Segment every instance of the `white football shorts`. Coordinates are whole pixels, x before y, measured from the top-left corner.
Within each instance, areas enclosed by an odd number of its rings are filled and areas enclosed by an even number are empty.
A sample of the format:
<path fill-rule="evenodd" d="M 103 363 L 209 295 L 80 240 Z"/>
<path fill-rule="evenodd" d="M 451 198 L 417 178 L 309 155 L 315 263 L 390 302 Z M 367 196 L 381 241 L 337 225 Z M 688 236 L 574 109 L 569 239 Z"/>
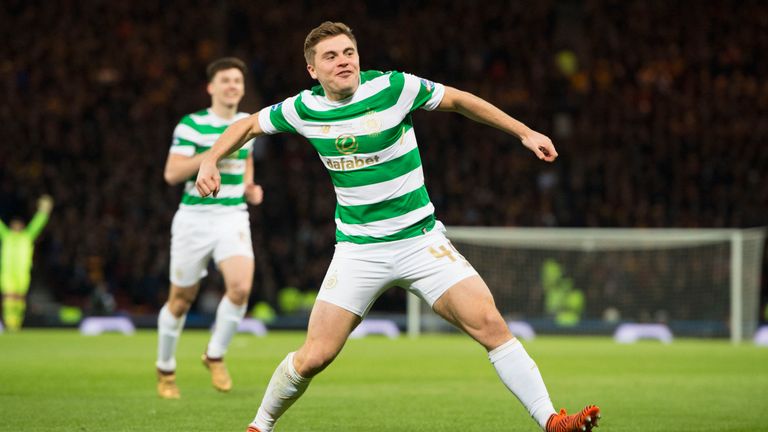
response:
<path fill-rule="evenodd" d="M 402 287 L 423 299 L 431 306 L 451 287 L 462 280 L 479 274 L 454 247 L 443 233 L 442 224 L 438 223 L 432 231 L 417 237 L 396 241 L 370 244 L 338 243 L 332 260 L 319 292 L 317 299 L 332 303 L 361 317 L 365 316 L 376 299 L 387 289 L 394 286 Z"/>
<path fill-rule="evenodd" d="M 189 287 L 194 285 L 201 279 L 207 275 L 207 267 L 211 257 L 217 263 L 230 257 L 237 256 L 254 257 L 250 230 L 249 215 L 247 211 L 210 212 L 180 209 L 175 214 L 171 228 L 170 281 L 180 287 Z"/>

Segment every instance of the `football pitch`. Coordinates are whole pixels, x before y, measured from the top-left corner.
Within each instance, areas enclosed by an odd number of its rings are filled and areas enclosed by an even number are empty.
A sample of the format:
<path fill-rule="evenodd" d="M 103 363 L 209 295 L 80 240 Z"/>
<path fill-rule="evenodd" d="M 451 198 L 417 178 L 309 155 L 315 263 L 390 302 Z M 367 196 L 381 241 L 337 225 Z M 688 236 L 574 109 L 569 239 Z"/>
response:
<path fill-rule="evenodd" d="M 0 334 L 0 431 L 243 431 L 254 416 L 266 385 L 277 363 L 303 341 L 303 332 L 274 332 L 263 338 L 238 334 L 226 358 L 235 384 L 230 394 L 217 393 L 210 385 L 207 373 L 199 359 L 209 335 L 203 331 L 186 331 L 180 339 L 177 376 L 183 399 L 170 402 L 156 397 L 154 363 L 157 337 L 153 331 L 141 331 L 132 337 L 113 334 L 85 337 L 72 330 L 28 330 L 18 334 Z M 679 340 L 667 346 L 652 341 L 620 346 L 607 338 L 577 337 L 542 337 L 524 344 L 541 369 L 556 407 L 574 411 L 591 402 L 601 406 L 604 416 L 598 431 L 626 432 L 673 431 L 768 431 L 768 350 L 748 344 L 733 348 L 727 341 Z M 276 431 L 483 431 L 539 431 L 520 404 L 499 381 L 482 348 L 462 335 L 427 336 L 416 340 L 375 337 L 350 341 L 337 360 L 313 381 L 307 392 L 280 421 Z"/>

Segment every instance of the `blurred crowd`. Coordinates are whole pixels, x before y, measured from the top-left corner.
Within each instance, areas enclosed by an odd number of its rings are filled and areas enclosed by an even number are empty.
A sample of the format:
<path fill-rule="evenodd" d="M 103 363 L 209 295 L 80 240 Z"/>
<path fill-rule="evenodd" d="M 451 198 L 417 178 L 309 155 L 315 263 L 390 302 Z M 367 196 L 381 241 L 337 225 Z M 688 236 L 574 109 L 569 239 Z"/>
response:
<path fill-rule="evenodd" d="M 110 292 L 119 308 L 136 313 L 156 311 L 167 295 L 170 223 L 182 191 L 164 184 L 162 174 L 173 128 L 183 115 L 207 107 L 204 66 L 216 57 L 235 55 L 248 63 L 247 94 L 240 110 L 252 112 L 313 85 L 305 69 L 302 48 L 305 33 L 325 19 L 348 22 L 357 36 L 363 69 L 402 70 L 478 94 L 552 138 L 561 156 L 554 165 L 541 164 L 512 137 L 449 113 L 416 113 L 415 120 L 428 187 L 439 218 L 447 225 L 602 227 L 742 227 L 766 225 L 768 201 L 768 59 L 768 6 L 759 1 L 726 2 L 642 1 L 415 1 L 203 0 L 188 2 L 35 1 L 7 0 L 1 8 L 0 113 L 4 142 L 0 147 L 0 217 L 31 216 L 36 197 L 50 192 L 57 204 L 36 252 L 34 285 L 48 290 L 58 302 L 88 307 L 91 299 Z M 280 135 L 262 138 L 256 147 L 256 178 L 265 188 L 265 203 L 250 210 L 257 265 L 254 298 L 273 302 L 279 288 L 317 289 L 333 252 L 335 199 L 329 179 L 311 146 L 299 137 Z M 204 291 L 217 291 L 221 284 L 215 277 L 204 284 Z"/>

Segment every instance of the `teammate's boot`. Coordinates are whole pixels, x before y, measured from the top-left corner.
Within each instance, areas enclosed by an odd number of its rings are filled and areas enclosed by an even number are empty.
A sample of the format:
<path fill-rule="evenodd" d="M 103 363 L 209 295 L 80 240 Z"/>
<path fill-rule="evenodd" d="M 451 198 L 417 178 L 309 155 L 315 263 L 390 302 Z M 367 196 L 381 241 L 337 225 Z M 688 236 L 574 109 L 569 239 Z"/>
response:
<path fill-rule="evenodd" d="M 253 425 L 249 425 L 246 431 L 247 432 L 262 432 L 257 427 Z"/>
<path fill-rule="evenodd" d="M 160 397 L 164 399 L 180 399 L 180 392 L 176 384 L 175 372 L 165 372 L 158 369 L 157 371 L 158 379 L 157 390 Z"/>
<path fill-rule="evenodd" d="M 213 387 L 222 392 L 227 392 L 231 390 L 232 386 L 232 381 L 226 366 L 223 361 L 223 358 L 210 358 L 205 354 L 203 354 L 202 359 L 203 365 L 211 372 L 211 380 Z"/>
<path fill-rule="evenodd" d="M 546 425 L 546 432 L 581 432 L 592 431 L 593 428 L 598 426 L 598 421 L 601 417 L 599 407 L 593 405 L 589 405 L 576 414 L 568 415 L 565 409 L 561 409 L 560 413 L 551 415 Z"/>

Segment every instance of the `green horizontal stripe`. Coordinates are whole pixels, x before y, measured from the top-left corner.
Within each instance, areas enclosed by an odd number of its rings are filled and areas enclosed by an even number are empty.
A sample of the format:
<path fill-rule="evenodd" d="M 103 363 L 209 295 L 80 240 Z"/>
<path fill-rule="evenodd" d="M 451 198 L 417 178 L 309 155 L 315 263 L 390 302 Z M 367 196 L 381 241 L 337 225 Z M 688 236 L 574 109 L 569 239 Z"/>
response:
<path fill-rule="evenodd" d="M 244 174 L 220 174 L 221 180 L 221 185 L 238 185 L 243 183 Z"/>
<path fill-rule="evenodd" d="M 233 151 L 230 155 L 224 157 L 226 158 L 237 159 L 246 159 L 248 156 L 248 149 L 241 149 Z M 210 147 L 197 146 L 196 150 L 196 154 L 200 154 L 210 149 Z"/>
<path fill-rule="evenodd" d="M 221 180 L 221 185 L 238 185 L 243 183 L 244 175 L 242 174 L 220 174 Z M 186 180 L 195 183 L 197 178 L 197 173 Z"/>
<path fill-rule="evenodd" d="M 434 87 L 430 90 L 421 82 L 419 92 L 414 101 L 410 109 L 411 112 L 423 106 L 429 100 L 432 95 L 433 90 L 434 92 Z"/>
<path fill-rule="evenodd" d="M 411 171 L 421 166 L 421 162 L 418 148 L 415 148 L 404 155 L 390 161 L 377 165 L 350 171 L 333 171 L 329 170 L 332 182 L 336 187 L 353 187 L 362 186 L 379 183 L 394 179 Z"/>
<path fill-rule="evenodd" d="M 383 237 L 359 236 L 349 236 L 336 229 L 336 238 L 337 242 L 349 242 L 358 244 L 377 243 L 393 241 L 416 237 L 432 230 L 435 224 L 434 214 L 431 214 L 418 222 L 396 233 Z"/>
<path fill-rule="evenodd" d="M 373 204 L 367 205 L 345 206 L 337 206 L 336 216 L 343 222 L 347 224 L 362 224 L 369 223 L 401 216 L 412 211 L 423 207 L 429 204 L 430 200 L 425 186 L 399 197 Z"/>
<path fill-rule="evenodd" d="M 197 144 L 195 142 L 191 141 L 181 138 L 177 137 L 177 142 L 173 145 L 180 146 L 195 146 L 196 148 Z"/>
<path fill-rule="evenodd" d="M 365 154 L 378 152 L 386 148 L 400 140 L 405 133 L 412 129 L 412 123 L 409 115 L 404 121 L 394 127 L 375 134 L 355 136 L 357 147 L 354 153 L 363 153 Z M 309 138 L 310 142 L 321 156 L 342 156 L 346 154 L 340 152 L 336 146 L 336 138 L 327 139 L 323 138 Z M 350 144 L 346 143 L 347 147 Z"/>
<path fill-rule="evenodd" d="M 180 124 L 186 125 L 190 127 L 199 133 L 204 134 L 221 134 L 227 129 L 228 125 L 220 126 L 215 126 L 200 124 L 196 123 L 190 116 L 184 116 L 180 122 Z"/>
<path fill-rule="evenodd" d="M 390 76 L 390 86 L 365 99 L 355 103 L 341 107 L 325 111 L 317 111 L 309 108 L 301 102 L 301 97 L 296 98 L 295 105 L 298 114 L 301 119 L 307 121 L 321 121 L 336 122 L 356 118 L 364 115 L 372 111 L 382 111 L 395 105 L 402 91 L 405 81 L 404 76 L 400 73 L 392 73 Z"/>
<path fill-rule="evenodd" d="M 234 206 L 239 205 L 245 203 L 244 197 L 225 198 L 203 197 L 205 198 L 188 195 L 185 194 L 182 198 L 181 203 L 187 205 L 210 205 L 214 204 L 228 206 Z"/>
<path fill-rule="evenodd" d="M 269 110 L 270 120 L 273 125 L 278 131 L 290 133 L 297 133 L 296 129 L 287 121 L 282 111 L 283 107 L 283 103 L 274 106 Z M 296 99 L 299 100 L 298 96 Z"/>

